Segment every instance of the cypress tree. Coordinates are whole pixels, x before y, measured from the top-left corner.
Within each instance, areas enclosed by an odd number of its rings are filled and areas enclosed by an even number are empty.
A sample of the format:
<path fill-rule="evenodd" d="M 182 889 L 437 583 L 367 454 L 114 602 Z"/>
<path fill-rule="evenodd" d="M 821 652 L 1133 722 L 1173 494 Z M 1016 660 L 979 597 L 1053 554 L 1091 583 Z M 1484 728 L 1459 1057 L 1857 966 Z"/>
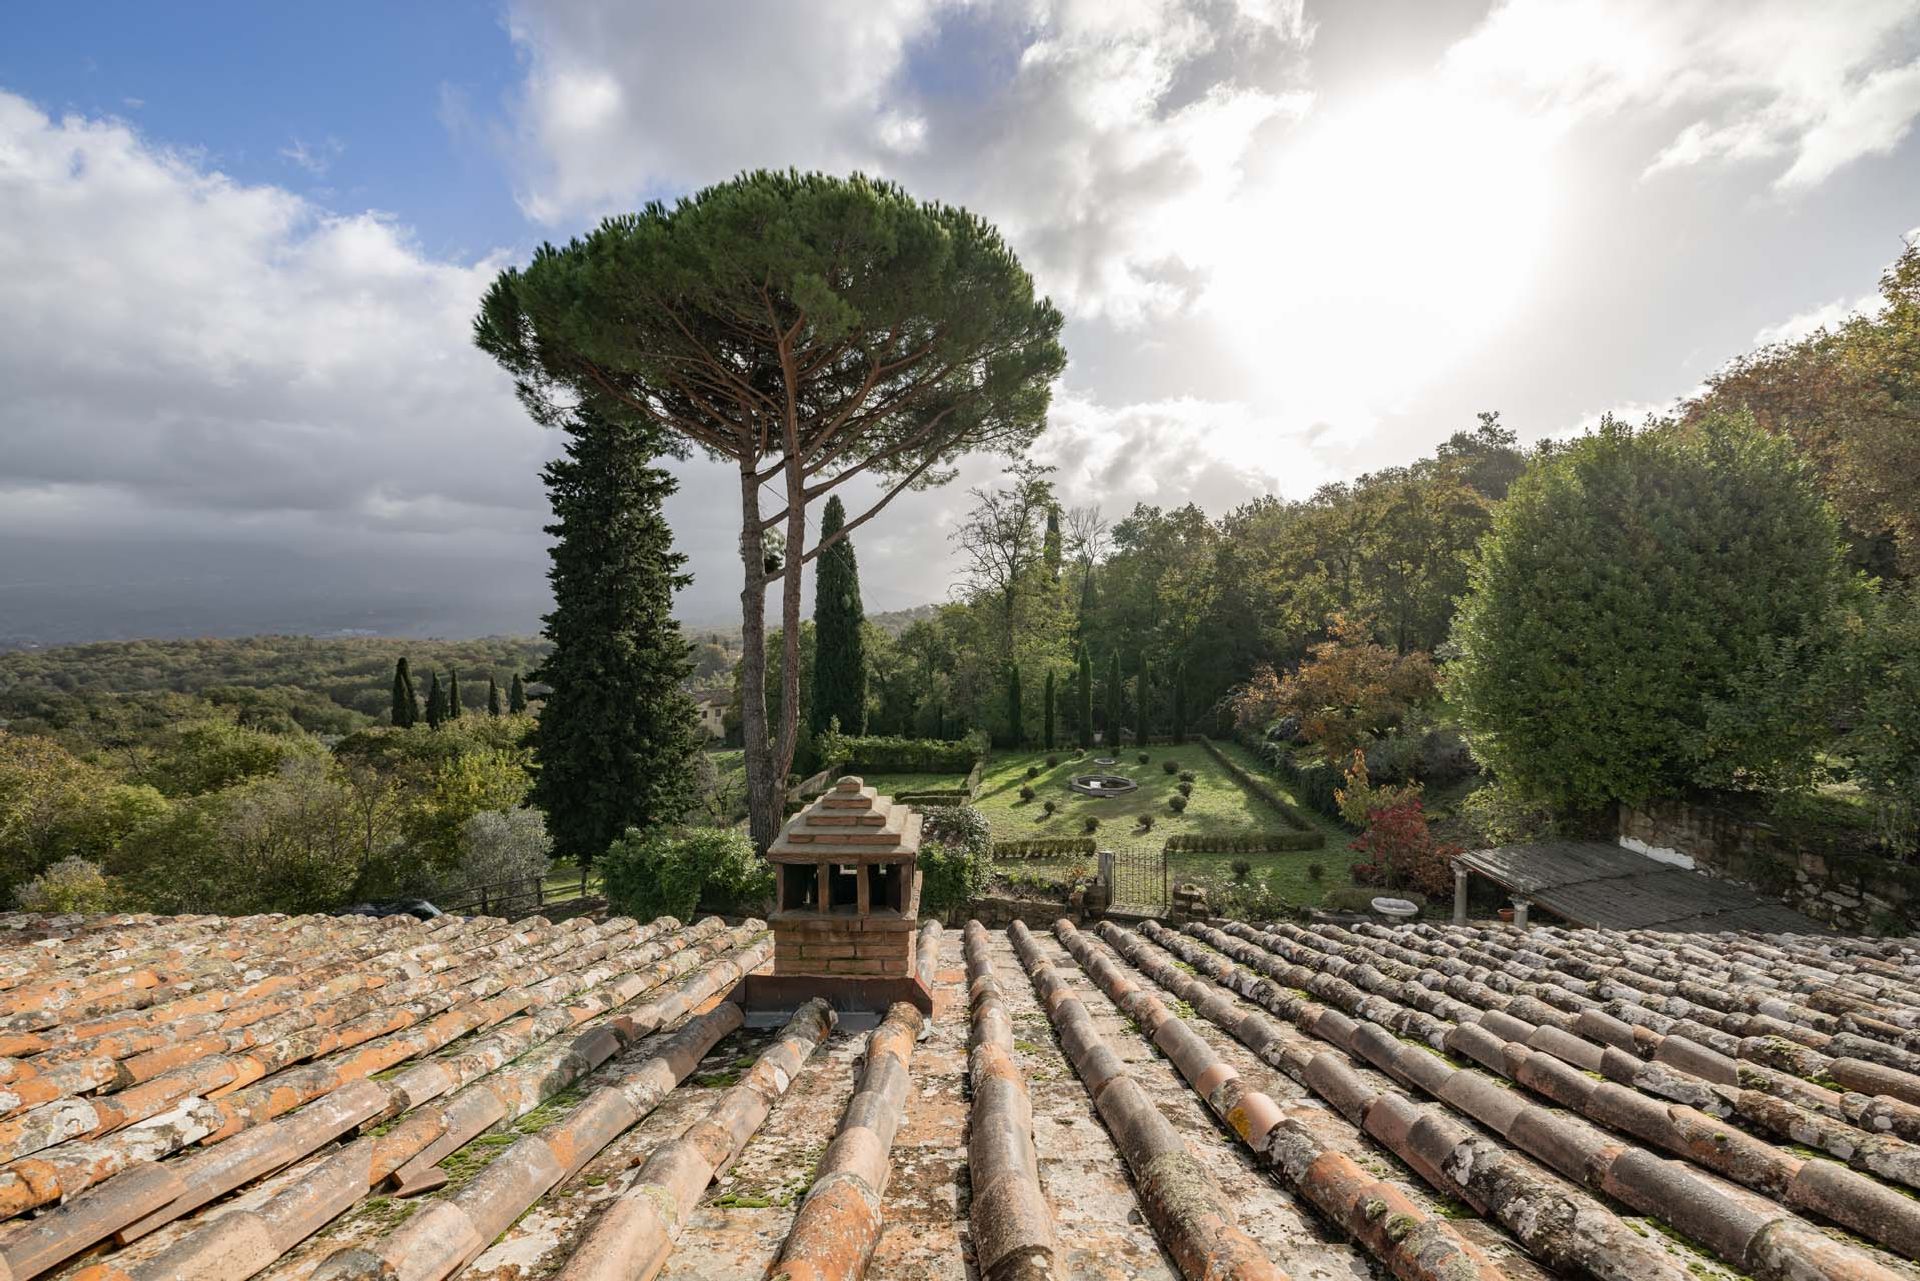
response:
<path fill-rule="evenodd" d="M 1052 751 L 1055 747 L 1055 673 L 1049 668 L 1044 685 L 1043 745 L 1046 751 Z"/>
<path fill-rule="evenodd" d="M 460 693 L 457 669 L 451 669 L 447 700 L 447 719 L 459 719 L 463 712 Z"/>
<path fill-rule="evenodd" d="M 524 683 L 521 675 L 517 671 L 511 678 L 508 699 L 508 711 L 513 714 L 521 714 L 526 712 L 528 708 L 528 702 Z"/>
<path fill-rule="evenodd" d="M 1124 745 L 1120 722 L 1123 712 L 1123 679 L 1120 653 L 1117 648 L 1111 655 L 1106 694 L 1106 709 L 1107 725 L 1106 746 L 1116 749 Z"/>
<path fill-rule="evenodd" d="M 1172 736 L 1174 744 L 1184 744 L 1186 735 L 1186 712 L 1184 663 L 1180 663 L 1176 668 L 1172 698 Z"/>
<path fill-rule="evenodd" d="M 1060 576 L 1062 563 L 1062 539 L 1058 506 L 1049 506 L 1046 517 L 1043 547 L 1043 557 L 1049 580 L 1057 582 Z"/>
<path fill-rule="evenodd" d="M 1079 746 L 1083 749 L 1090 749 L 1093 744 L 1093 687 L 1089 654 L 1084 644 L 1078 654 L 1078 670 Z"/>
<path fill-rule="evenodd" d="M 503 713 L 502 695 L 496 679 L 493 675 L 489 674 L 487 706 L 489 716 L 499 718 Z"/>
<path fill-rule="evenodd" d="M 654 829 L 683 819 L 694 799 L 694 760 L 699 749 L 697 709 L 681 685 L 691 671 L 691 652 L 672 613 L 673 594 L 689 581 L 660 506 L 677 485 L 669 473 L 653 464 L 664 440 L 658 429 L 641 419 L 587 403 L 566 420 L 566 450 L 542 473 L 554 514 L 549 575 L 555 607 L 543 620 L 552 651 L 533 678 L 551 686 L 533 737 L 538 771 L 532 799 L 544 812 L 556 855 L 588 864 L 629 828 Z"/>
<path fill-rule="evenodd" d="M 1009 665 L 1008 700 L 1009 745 L 1016 750 L 1024 743 L 1023 703 L 1020 674 L 1017 664 Z"/>
<path fill-rule="evenodd" d="M 1142 652 L 1137 679 L 1135 709 L 1135 732 L 1137 745 L 1146 746 L 1150 741 L 1152 730 L 1150 711 L 1150 669 L 1148 656 Z"/>
<path fill-rule="evenodd" d="M 843 733 L 855 737 L 866 733 L 867 676 L 862 631 L 864 618 L 854 549 L 850 539 L 843 537 L 818 555 L 814 586 L 815 651 L 810 724 L 815 736 L 825 733 L 835 716 Z M 845 510 L 838 495 L 830 497 L 824 510 L 820 534 L 822 542 L 844 528 Z"/>
<path fill-rule="evenodd" d="M 447 700 L 436 670 L 432 674 L 426 704 L 425 718 L 430 728 L 437 730 L 447 718 Z"/>
<path fill-rule="evenodd" d="M 391 723 L 396 727 L 407 728 L 416 724 L 419 718 L 419 708 L 411 678 L 408 658 L 401 656 L 396 663 L 392 690 Z"/>

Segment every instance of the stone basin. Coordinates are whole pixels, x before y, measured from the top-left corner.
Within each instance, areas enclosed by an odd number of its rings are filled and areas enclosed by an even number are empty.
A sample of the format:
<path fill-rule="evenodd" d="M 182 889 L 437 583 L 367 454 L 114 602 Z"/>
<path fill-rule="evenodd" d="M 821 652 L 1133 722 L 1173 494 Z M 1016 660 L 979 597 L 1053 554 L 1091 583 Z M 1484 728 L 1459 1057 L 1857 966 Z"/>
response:
<path fill-rule="evenodd" d="M 1121 776 L 1098 774 L 1075 776 L 1069 783 L 1070 789 L 1080 794 L 1097 797 L 1107 797 L 1125 794 L 1137 790 L 1138 785 L 1135 780 Z"/>

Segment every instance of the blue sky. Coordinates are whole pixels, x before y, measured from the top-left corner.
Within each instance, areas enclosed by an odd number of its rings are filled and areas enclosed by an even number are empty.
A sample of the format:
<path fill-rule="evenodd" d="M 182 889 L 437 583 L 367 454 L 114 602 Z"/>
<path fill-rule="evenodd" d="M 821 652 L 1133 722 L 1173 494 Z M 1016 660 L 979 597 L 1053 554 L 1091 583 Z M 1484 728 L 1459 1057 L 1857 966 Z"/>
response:
<path fill-rule="evenodd" d="M 1499 0 L 866 0 L 856 5 L 508 0 L 484 5 L 15 4 L 0 55 L 0 461 L 0 638 L 350 627 L 449 634 L 532 629 L 544 604 L 541 463 L 555 448 L 466 339 L 474 302 L 496 270 L 611 213 L 764 165 L 877 172 L 993 219 L 1066 314 L 1070 364 L 1039 447 L 1069 504 L 1198 503 L 1210 512 L 1408 461 L 1490 408 L 1528 439 L 1577 431 L 1602 413 L 1662 411 L 1734 354 L 1869 306 L 1876 276 L 1920 222 L 1920 0 Z M 925 602 L 970 485 L 992 483 L 1000 463 L 980 458 L 947 490 L 908 498 L 862 531 L 863 581 L 873 610 Z M 729 617 L 737 597 L 728 477 L 693 461 L 669 510 L 695 576 L 681 611 L 696 622 Z"/>
<path fill-rule="evenodd" d="M 512 90 L 522 69 L 498 4 L 384 4 L 337 0 L 324 4 L 207 4 L 185 8 L 120 0 L 95 4 L 33 2 L 10 7 L 7 41 L 0 42 L 0 84 L 53 112 L 122 117 L 156 140 L 204 152 L 205 163 L 244 181 L 285 186 L 336 208 L 378 207 L 399 214 L 417 231 L 423 250 L 442 256 L 471 256 L 528 239 L 509 178 L 485 138 L 456 133 L 448 123 L 462 104 L 491 117 Z M 306 164 L 287 153 L 305 146 Z"/>

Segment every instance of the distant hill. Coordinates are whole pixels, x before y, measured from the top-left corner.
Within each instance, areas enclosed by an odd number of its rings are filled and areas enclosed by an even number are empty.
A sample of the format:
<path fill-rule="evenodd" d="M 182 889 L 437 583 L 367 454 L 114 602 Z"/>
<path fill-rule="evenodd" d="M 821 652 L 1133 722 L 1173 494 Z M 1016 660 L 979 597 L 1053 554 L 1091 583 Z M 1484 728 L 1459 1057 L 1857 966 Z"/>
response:
<path fill-rule="evenodd" d="M 174 695 L 236 707 L 269 701 L 309 729 L 338 732 L 386 715 L 396 659 L 408 656 L 418 692 L 424 693 L 432 671 L 460 671 L 463 706 L 484 710 L 488 676 L 495 676 L 505 688 L 513 673 L 533 671 L 548 648 L 546 641 L 528 637 L 490 637 L 466 641 L 406 640 L 363 636 L 316 637 L 270 635 L 228 639 L 110 641 L 0 653 L 0 724 L 26 729 L 67 724 L 113 700 L 157 702 Z"/>

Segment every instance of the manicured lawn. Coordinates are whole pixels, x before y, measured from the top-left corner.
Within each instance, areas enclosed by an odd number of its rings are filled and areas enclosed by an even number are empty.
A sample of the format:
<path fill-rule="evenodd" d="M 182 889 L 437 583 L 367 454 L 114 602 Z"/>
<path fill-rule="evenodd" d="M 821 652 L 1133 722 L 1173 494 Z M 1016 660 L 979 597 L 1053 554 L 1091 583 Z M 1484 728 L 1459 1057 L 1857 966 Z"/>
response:
<path fill-rule="evenodd" d="M 550 864 L 543 882 L 544 893 L 548 899 L 570 899 L 581 894 L 581 876 L 578 866 L 570 861 L 556 860 Z M 590 895 L 598 892 L 602 879 L 597 870 L 589 873 L 586 882 L 586 893 Z"/>
<path fill-rule="evenodd" d="M 1247 833 L 1288 829 L 1281 817 L 1238 785 L 1197 745 L 1149 748 L 1150 764 L 1139 764 L 1137 748 L 1120 752 L 1116 766 L 1094 766 L 1096 751 L 1076 760 L 1070 752 L 1057 752 L 1058 766 L 1046 766 L 1047 752 L 998 756 L 988 763 L 975 805 L 988 817 L 995 840 L 1076 837 L 1084 835 L 1084 819 L 1091 815 L 1101 821 L 1094 838 L 1101 848 L 1121 852 L 1160 849 L 1169 835 L 1197 833 Z M 1114 797 L 1088 797 L 1070 790 L 1069 779 L 1089 772 L 1117 775 L 1136 780 L 1139 790 Z M 1174 814 L 1167 801 L 1178 794 L 1178 775 L 1165 772 L 1161 761 L 1171 759 L 1197 776 L 1185 813 Z M 1034 787 L 1035 800 L 1023 801 L 1018 792 L 1024 784 Z M 1141 815 L 1152 816 L 1152 830 L 1142 831 L 1137 823 Z M 1042 808 L 1047 799 L 1056 802 L 1056 812 L 1049 817 Z M 1039 767 L 1039 777 L 1027 779 L 1028 767 Z"/>
<path fill-rule="evenodd" d="M 991 760 L 976 804 L 989 816 L 995 839 L 1082 835 L 1082 818 L 1091 813 L 1103 820 L 1094 837 L 1100 848 L 1121 851 L 1156 850 L 1174 833 L 1286 831 L 1288 825 L 1263 802 L 1246 792 L 1198 745 L 1150 748 L 1151 764 L 1139 765 L 1137 748 L 1119 754 L 1122 765 L 1093 766 L 1094 752 L 1078 760 L 1063 752 L 1059 767 L 1045 767 L 1045 752 Z M 1222 750 L 1289 799 L 1327 840 L 1323 849 L 1261 854 L 1191 853 L 1168 856 L 1169 879 L 1223 886 L 1233 882 L 1235 862 L 1251 864 L 1247 879 L 1292 904 L 1320 904 L 1330 892 L 1351 886 L 1348 866 L 1358 857 L 1347 847 L 1353 833 L 1308 806 L 1248 752 L 1233 743 L 1219 743 Z M 1086 798 L 1067 789 L 1067 779 L 1088 772 L 1116 773 L 1141 783 L 1139 791 L 1115 798 Z M 1006 860 L 998 869 L 1017 878 L 1060 878 L 1073 869 L 1084 873 L 1086 859 Z M 1177 775 L 1166 774 L 1159 761 L 1170 756 L 1197 776 L 1185 814 L 1174 816 L 1165 801 L 1177 792 Z M 1153 813 L 1153 830 L 1141 833 L 1135 820 L 1140 813 Z M 1018 791 L 1023 782 L 1035 787 L 1035 801 L 1021 802 Z M 1056 815 L 1046 819 L 1040 807 L 1046 798 L 1057 801 Z M 1027 767 L 1040 765 L 1041 777 L 1027 781 Z"/>

